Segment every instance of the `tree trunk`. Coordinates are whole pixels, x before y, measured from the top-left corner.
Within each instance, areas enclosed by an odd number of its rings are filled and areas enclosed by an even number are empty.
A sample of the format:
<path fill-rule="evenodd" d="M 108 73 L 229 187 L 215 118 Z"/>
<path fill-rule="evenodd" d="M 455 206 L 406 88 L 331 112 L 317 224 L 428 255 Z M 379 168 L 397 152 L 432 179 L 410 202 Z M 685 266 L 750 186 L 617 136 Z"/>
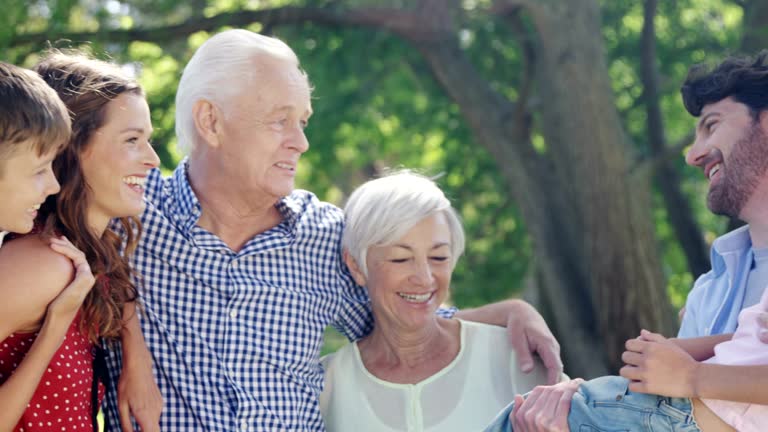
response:
<path fill-rule="evenodd" d="M 538 41 L 534 66 L 540 100 L 551 101 L 540 106 L 541 128 L 548 150 L 542 157 L 531 148 L 527 128 L 528 120 L 521 106 L 512 104 L 489 87 L 473 68 L 453 38 L 413 41 L 427 60 L 439 82 L 457 103 L 480 143 L 493 154 L 523 215 L 535 246 L 535 257 L 547 310 L 553 311 L 548 321 L 564 343 L 564 360 L 570 374 L 590 377 L 619 369 L 625 341 L 645 328 L 669 334 L 674 331 L 674 315 L 668 301 L 652 225 L 648 183 L 642 178 L 632 178 L 628 172 L 628 142 L 616 111 L 603 55 L 598 8 L 593 0 L 539 2 L 531 10 Z"/>
<path fill-rule="evenodd" d="M 116 30 L 110 33 L 117 40 L 153 40 L 158 37 L 172 38 L 202 29 L 219 28 L 222 24 L 243 26 L 256 20 L 267 26 L 305 22 L 337 26 L 351 25 L 384 29 L 404 37 L 420 51 L 440 84 L 460 108 L 479 144 L 487 148 L 496 159 L 510 192 L 520 209 L 534 243 L 535 278 L 540 288 L 548 321 L 562 342 L 565 365 L 571 375 L 590 377 L 618 370 L 625 340 L 636 336 L 641 327 L 669 334 L 674 330 L 674 316 L 668 303 L 650 213 L 649 184 L 645 176 L 632 177 L 628 171 L 628 142 L 616 111 L 605 61 L 596 0 L 509 0 L 512 10 L 524 9 L 532 19 L 536 49 L 529 52 L 538 99 L 546 102 L 537 107 L 538 128 L 544 137 L 547 149 L 542 155 L 531 146 L 530 133 L 533 118 L 526 105 L 527 86 L 520 89 L 521 99 L 516 104 L 497 91 L 476 71 L 458 42 L 453 20 L 461 11 L 459 0 L 421 0 L 411 9 L 360 8 L 353 10 L 291 7 L 233 13 L 195 19 L 168 28 Z M 70 35 L 73 41 L 96 36 L 85 33 Z M 27 42 L 50 36 L 37 34 L 25 36 Z"/>
<path fill-rule="evenodd" d="M 744 30 L 740 48 L 743 53 L 751 55 L 757 54 L 761 50 L 768 49 L 768 3 L 764 0 L 743 0 L 744 18 L 744 22 L 743 26 Z"/>
<path fill-rule="evenodd" d="M 647 125 L 651 157 L 658 158 L 659 162 L 654 174 L 655 181 L 663 198 L 669 220 L 687 260 L 689 270 L 694 279 L 710 269 L 708 249 L 687 199 L 680 188 L 681 180 L 673 161 L 663 156 L 667 147 L 662 116 L 659 101 L 658 82 L 656 62 L 656 39 L 654 25 L 657 0 L 645 0 L 644 5 L 644 19 L 641 46 L 641 74 L 643 85 L 643 97 L 647 115 Z"/>

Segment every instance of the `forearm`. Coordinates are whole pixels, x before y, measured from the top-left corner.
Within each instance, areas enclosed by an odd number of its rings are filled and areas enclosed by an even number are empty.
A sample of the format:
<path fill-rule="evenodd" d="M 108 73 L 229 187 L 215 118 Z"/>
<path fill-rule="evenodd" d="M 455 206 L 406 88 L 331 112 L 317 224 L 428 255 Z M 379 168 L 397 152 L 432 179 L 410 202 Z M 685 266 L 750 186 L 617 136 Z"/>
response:
<path fill-rule="evenodd" d="M 734 334 L 721 334 L 723 335 L 718 335 L 690 338 L 674 338 L 669 340 L 684 350 L 694 359 L 698 361 L 702 361 L 710 358 L 714 356 L 714 347 L 718 344 L 730 340 Z"/>
<path fill-rule="evenodd" d="M 121 333 L 121 337 L 123 357 L 123 368 L 128 364 L 134 364 L 138 361 L 149 361 L 151 364 L 151 358 L 144 339 L 139 320 L 135 302 L 125 303 L 123 310 L 124 324 Z"/>
<path fill-rule="evenodd" d="M 694 376 L 694 396 L 701 398 L 718 399 L 739 402 L 744 402 L 764 405 L 768 405 L 768 365 L 744 366 L 734 366 L 700 363 Z"/>
<path fill-rule="evenodd" d="M 154 432 L 159 431 L 159 420 L 162 409 L 162 398 L 154 378 L 152 367 L 152 356 L 147 347 L 142 333 L 135 304 L 127 304 L 124 308 L 124 327 L 121 335 L 123 350 L 123 364 L 117 388 L 119 420 L 123 430 L 133 430 L 131 426 L 131 417 L 135 420 L 142 431 Z"/>
<path fill-rule="evenodd" d="M 476 322 L 505 327 L 508 325 L 511 313 L 524 308 L 532 308 L 529 304 L 521 300 L 511 299 L 490 304 L 475 308 L 467 309 L 462 309 L 456 312 L 455 317 L 468 321 Z"/>
<path fill-rule="evenodd" d="M 72 322 L 65 319 L 59 318 L 58 320 L 47 319 L 40 330 L 37 337 L 24 358 L 14 372 L 0 387 L 0 406 L 4 408 L 0 412 L 0 430 L 12 430 L 21 417 L 39 384 L 53 357 L 64 339 L 67 329 Z"/>

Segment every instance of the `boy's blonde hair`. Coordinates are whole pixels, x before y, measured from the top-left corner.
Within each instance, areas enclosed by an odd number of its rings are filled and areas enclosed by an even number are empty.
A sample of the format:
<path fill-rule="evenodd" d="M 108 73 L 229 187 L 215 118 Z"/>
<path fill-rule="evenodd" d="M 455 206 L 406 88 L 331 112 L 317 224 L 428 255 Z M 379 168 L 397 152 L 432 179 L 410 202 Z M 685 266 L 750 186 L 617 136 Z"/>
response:
<path fill-rule="evenodd" d="M 22 147 L 34 150 L 39 156 L 58 150 L 68 143 L 71 131 L 71 120 L 67 109 L 54 90 L 36 73 L 4 62 L 0 62 L 0 176 L 2 176 L 5 161 L 10 158 Z"/>

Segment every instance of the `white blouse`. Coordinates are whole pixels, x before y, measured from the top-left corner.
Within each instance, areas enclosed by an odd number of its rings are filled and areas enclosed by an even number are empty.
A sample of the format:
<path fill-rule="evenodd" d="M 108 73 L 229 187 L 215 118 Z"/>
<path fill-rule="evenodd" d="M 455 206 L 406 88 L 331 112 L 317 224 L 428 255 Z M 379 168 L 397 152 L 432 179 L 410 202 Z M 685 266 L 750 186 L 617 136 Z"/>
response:
<path fill-rule="evenodd" d="M 461 325 L 459 354 L 447 366 L 430 377 L 416 384 L 396 384 L 377 378 L 365 368 L 356 343 L 349 344 L 322 359 L 325 375 L 324 389 L 320 397 L 321 412 L 328 432 L 357 432 L 361 431 L 380 432 L 469 432 L 483 430 L 505 405 L 513 400 L 514 395 L 525 393 L 537 385 L 546 383 L 546 370 L 540 362 L 530 374 L 520 372 L 516 358 L 504 328 L 460 320 Z"/>

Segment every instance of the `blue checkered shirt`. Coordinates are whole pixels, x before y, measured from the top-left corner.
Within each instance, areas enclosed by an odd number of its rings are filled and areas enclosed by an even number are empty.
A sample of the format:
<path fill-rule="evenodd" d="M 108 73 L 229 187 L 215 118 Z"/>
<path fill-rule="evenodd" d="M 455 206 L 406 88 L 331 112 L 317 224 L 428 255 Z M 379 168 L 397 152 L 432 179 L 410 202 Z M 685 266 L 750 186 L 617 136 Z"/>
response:
<path fill-rule="evenodd" d="M 187 180 L 187 163 L 182 162 L 171 177 L 163 179 L 157 169 L 151 173 L 146 188 L 147 209 L 142 216 L 143 235 L 132 261 L 139 274 L 145 312 L 141 319 L 142 330 L 155 362 L 155 374 L 164 402 L 160 428 L 163 432 L 222 431 L 324 431 L 318 403 L 323 381 L 319 356 L 325 327 L 332 324 L 351 339 L 358 339 L 370 330 L 372 319 L 367 292 L 354 283 L 341 259 L 340 242 L 343 225 L 343 212 L 335 206 L 321 202 L 310 192 L 296 191 L 276 204 L 284 220 L 273 228 L 254 237 L 237 254 L 216 236 L 196 225 L 201 213 L 201 207 Z M 116 386 L 121 364 L 121 349 L 116 345 L 108 356 L 111 387 L 104 402 L 110 432 L 120 430 L 116 402 Z"/>

